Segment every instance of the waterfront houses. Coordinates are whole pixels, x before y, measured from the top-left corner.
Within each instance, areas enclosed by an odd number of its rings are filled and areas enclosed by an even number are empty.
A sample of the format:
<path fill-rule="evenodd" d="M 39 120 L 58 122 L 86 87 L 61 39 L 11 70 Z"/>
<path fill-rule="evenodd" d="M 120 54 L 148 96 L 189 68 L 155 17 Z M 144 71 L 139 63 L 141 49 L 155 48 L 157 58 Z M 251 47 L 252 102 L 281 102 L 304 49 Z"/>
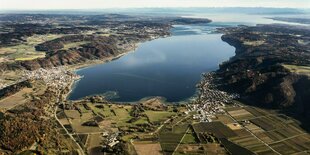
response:
<path fill-rule="evenodd" d="M 211 122 L 212 120 L 211 118 L 215 117 L 215 114 L 224 114 L 225 112 L 224 110 L 225 104 L 229 104 L 233 103 L 233 99 L 239 98 L 239 94 L 229 94 L 226 92 L 219 90 L 216 88 L 215 79 L 214 73 L 204 73 L 201 82 L 197 84 L 198 92 L 199 90 L 197 99 L 194 103 L 186 104 L 188 111 L 185 113 L 194 112 L 193 118 L 200 121 L 201 122 Z"/>

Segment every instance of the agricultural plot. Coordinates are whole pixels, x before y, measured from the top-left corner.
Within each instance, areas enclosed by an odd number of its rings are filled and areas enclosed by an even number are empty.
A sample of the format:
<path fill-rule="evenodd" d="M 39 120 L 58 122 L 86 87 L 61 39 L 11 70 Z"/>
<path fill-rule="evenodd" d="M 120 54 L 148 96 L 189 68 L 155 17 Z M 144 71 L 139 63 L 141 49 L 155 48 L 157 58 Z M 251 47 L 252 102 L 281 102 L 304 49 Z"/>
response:
<path fill-rule="evenodd" d="M 236 130 L 241 130 L 243 127 L 238 123 L 228 123 L 230 124 L 226 124 L 230 129 L 235 131 Z"/>
<path fill-rule="evenodd" d="M 84 105 L 77 105 L 77 106 L 79 110 L 79 112 L 83 113 L 87 113 L 91 112 L 91 110 L 87 108 L 88 109 L 84 108 L 87 107 L 87 104 L 82 104 Z M 85 105 L 86 105 L 86 106 L 85 107 Z"/>
<path fill-rule="evenodd" d="M 251 133 L 249 132 L 244 128 L 241 129 L 233 130 L 238 137 L 241 137 L 251 135 Z"/>
<path fill-rule="evenodd" d="M 300 150 L 296 148 L 295 148 L 289 144 L 284 142 L 278 142 L 280 143 L 271 144 L 271 147 L 281 154 L 284 155 L 289 155 L 300 152 Z"/>
<path fill-rule="evenodd" d="M 288 69 L 292 72 L 298 74 L 310 75 L 310 67 L 308 66 L 304 66 L 290 65 L 284 64 L 283 66 Z"/>
<path fill-rule="evenodd" d="M 63 119 L 59 119 L 59 122 L 64 125 L 70 125 L 70 123 L 67 118 L 61 118 Z"/>
<path fill-rule="evenodd" d="M 68 118 L 74 132 L 79 133 L 88 133 L 97 132 L 101 132 L 104 130 L 96 126 L 88 126 L 83 123 L 90 121 L 93 121 L 95 116 L 91 111 L 87 112 L 80 113 L 79 111 L 75 110 L 65 110 L 65 113 Z"/>
<path fill-rule="evenodd" d="M 234 143 L 230 141 L 225 138 L 221 138 L 220 140 L 221 142 L 228 151 L 230 154 L 243 155 L 250 155 L 254 153 L 245 148 L 235 144 L 236 143 Z"/>
<path fill-rule="evenodd" d="M 270 147 L 282 154 L 294 154 L 299 153 L 310 150 L 309 145 L 309 135 L 299 127 L 299 125 L 292 119 L 284 115 L 274 112 L 252 107 L 244 107 L 237 109 L 231 109 L 227 110 L 229 114 L 237 120 L 248 120 L 251 122 L 242 122 L 243 126 L 251 132 L 249 132 L 244 129 L 238 129 L 233 131 L 239 136 L 229 138 L 229 142 L 230 141 L 247 149 L 257 154 L 276 154 Z M 232 129 L 230 124 L 226 124 Z M 251 135 L 254 134 L 255 136 Z"/>
<path fill-rule="evenodd" d="M 176 155 L 184 155 L 188 154 L 193 155 L 205 154 L 205 151 L 203 146 L 199 144 L 180 144 L 178 148 L 173 154 Z"/>
<path fill-rule="evenodd" d="M 80 46 L 91 42 L 87 41 L 82 41 L 80 42 L 76 42 L 65 44 L 64 43 L 64 48 L 62 49 L 67 50 L 71 48 L 76 48 L 80 47 Z"/>
<path fill-rule="evenodd" d="M 257 117 L 262 116 L 264 116 L 269 114 L 271 113 L 267 113 L 267 112 L 262 110 L 258 108 L 250 107 L 244 107 L 245 110 L 249 112 L 253 115 Z"/>
<path fill-rule="evenodd" d="M 257 153 L 270 150 L 270 148 L 268 147 L 263 143 L 253 136 L 251 135 L 243 137 L 238 137 L 230 138 L 229 140 L 235 143 L 236 144 L 241 146 L 253 152 Z"/>
<path fill-rule="evenodd" d="M 5 71 L 4 73 L 2 68 L 0 68 L 1 73 L 0 80 L 0 87 L 3 87 L 5 85 L 9 85 L 13 84 L 23 76 L 22 73 L 23 72 L 15 71 Z M 1 53 L 0 55 L 0 64 L 1 62 Z"/>
<path fill-rule="evenodd" d="M 78 134 L 76 139 L 83 145 L 81 146 L 85 146 L 88 139 L 88 134 Z"/>
<path fill-rule="evenodd" d="M 96 114 L 101 116 L 106 117 L 115 116 L 114 113 L 113 114 L 111 110 L 112 106 L 108 105 L 102 105 L 102 108 L 97 108 L 99 107 L 95 105 L 88 103 L 90 104 L 87 104 Z"/>
<path fill-rule="evenodd" d="M 159 133 L 159 141 L 162 149 L 165 155 L 169 155 L 173 154 L 173 153 L 181 141 L 189 126 L 189 124 L 178 124 L 180 125 L 175 125 L 171 128 L 169 127 L 167 128 L 166 126 L 162 128 L 160 132 Z"/>
<path fill-rule="evenodd" d="M 142 117 L 137 120 L 138 121 L 133 122 L 133 124 L 138 125 L 144 124 L 148 124 L 148 119 L 146 117 Z"/>
<path fill-rule="evenodd" d="M 76 142 L 73 141 L 66 133 L 66 132 L 58 122 L 57 121 L 55 122 L 56 126 L 56 131 L 61 135 L 59 135 L 61 138 L 62 142 L 58 144 L 59 149 L 64 149 L 68 148 L 63 146 L 68 146 L 72 148 L 74 150 L 78 149 L 78 147 L 76 143 Z M 47 154 L 55 154 L 55 152 L 44 152 Z M 51 135 L 49 136 L 53 136 L 55 135 Z"/>
<path fill-rule="evenodd" d="M 85 146 L 86 146 L 87 150 L 88 150 L 88 154 L 102 154 L 101 149 L 102 151 L 102 146 L 103 136 L 102 138 L 101 134 L 90 134 L 88 137 L 88 139 Z"/>
<path fill-rule="evenodd" d="M 76 119 L 80 118 L 81 115 L 79 111 L 75 110 L 65 110 L 64 112 L 67 118 L 72 119 Z"/>
<path fill-rule="evenodd" d="M 259 133 L 254 133 L 258 138 L 259 136 L 259 139 L 263 141 L 265 143 L 269 144 L 275 141 L 269 136 L 268 136 L 266 132 L 257 132 Z"/>
<path fill-rule="evenodd" d="M 284 128 L 286 126 L 285 123 L 281 122 L 283 121 L 279 119 L 275 119 L 275 117 L 271 116 L 266 116 L 258 118 L 257 118 L 250 120 L 250 121 L 260 127 L 266 131 L 282 128 Z"/>
<path fill-rule="evenodd" d="M 131 106 L 123 105 L 102 105 L 101 104 L 100 109 L 98 105 L 90 104 L 92 103 L 87 103 L 87 107 L 91 109 L 87 111 L 91 111 L 94 114 L 103 118 L 104 118 L 104 121 L 101 123 L 106 125 L 112 123 L 117 125 L 118 126 L 128 126 L 131 124 L 127 122 L 133 117 L 130 116 L 131 108 L 132 108 Z M 88 110 L 86 109 L 85 109 L 86 111 Z M 82 110 L 83 112 L 83 109 Z"/>
<path fill-rule="evenodd" d="M 183 144 L 179 145 L 178 149 L 174 152 L 174 155 L 200 155 L 204 154 L 211 155 L 226 155 L 227 153 L 224 147 L 217 143 L 211 143 L 209 144 Z"/>
<path fill-rule="evenodd" d="M 196 133 L 191 129 L 193 128 L 189 128 L 183 138 L 181 142 L 183 144 L 195 144 L 199 143 L 199 141 L 196 135 Z"/>
<path fill-rule="evenodd" d="M 225 124 L 235 123 L 234 122 L 234 120 L 230 117 L 226 115 L 220 114 L 221 115 L 216 115 L 216 117 L 211 119 L 214 121 L 219 121 Z"/>
<path fill-rule="evenodd" d="M 173 153 L 176 148 L 181 140 L 184 134 L 185 133 L 181 134 L 183 133 L 176 133 L 167 132 L 163 133 L 160 133 L 159 136 L 159 140 L 164 153 L 164 154 L 168 154 L 168 155 Z"/>
<path fill-rule="evenodd" d="M 252 133 L 260 133 L 265 131 L 261 128 L 261 127 L 256 125 L 252 123 L 248 123 L 250 124 L 245 125 L 245 128 L 249 129 Z"/>
<path fill-rule="evenodd" d="M 209 154 L 213 155 L 211 154 L 218 155 L 226 155 L 227 153 L 227 152 L 224 147 L 223 147 L 219 144 L 214 143 L 212 144 L 204 144 L 202 145 L 205 151 L 205 154 L 209 155 Z"/>
<path fill-rule="evenodd" d="M 2 60 L 4 61 L 15 60 L 20 61 L 31 60 L 33 59 L 45 57 L 45 53 L 43 52 L 39 52 L 35 51 L 35 50 L 34 46 L 25 44 L 21 44 L 21 45 L 12 46 L 10 47 L 6 47 L 0 48 L 0 51 L 1 55 L 6 57 L 8 59 L 6 60 Z"/>
<path fill-rule="evenodd" d="M 148 118 L 151 123 L 156 122 L 163 121 L 167 119 L 169 119 L 167 118 L 174 115 L 177 113 L 166 111 L 145 111 L 145 115 L 146 114 Z"/>
<path fill-rule="evenodd" d="M 25 103 L 30 100 L 29 99 L 27 96 L 27 94 L 29 94 L 33 92 L 34 91 L 30 88 L 25 88 L 20 91 L 12 95 L 0 100 L 0 110 L 5 110 L 10 109 L 18 105 L 20 105 Z"/>
<path fill-rule="evenodd" d="M 45 57 L 45 53 L 43 52 L 38 52 L 35 50 L 35 46 L 38 44 L 61 37 L 63 35 L 46 34 L 48 35 L 34 35 L 30 37 L 27 38 L 25 43 L 18 45 L 8 47 L 4 47 L 0 48 L 0 55 L 4 57 L 9 60 L 13 60 L 22 61 Z"/>
<path fill-rule="evenodd" d="M 193 128 L 196 133 L 202 133 L 207 132 L 215 134 L 216 137 L 219 138 L 227 138 L 236 136 L 236 134 L 228 127 L 222 123 L 220 122 L 210 122 L 206 123 L 201 123 L 193 124 Z"/>
<path fill-rule="evenodd" d="M 142 142 L 134 142 L 134 147 L 138 155 L 162 155 L 162 150 L 160 144 L 155 142 L 148 141 L 144 141 Z"/>
<path fill-rule="evenodd" d="M 240 109 L 238 110 L 228 110 L 227 112 L 235 119 L 239 121 L 246 120 L 248 120 L 255 117 L 255 116 L 246 110 L 244 109 Z"/>
<path fill-rule="evenodd" d="M 130 106 L 128 107 L 124 107 L 120 106 L 122 107 L 113 107 L 111 111 L 111 112 L 115 115 L 107 118 L 107 119 L 112 121 L 116 121 L 114 122 L 119 126 L 128 126 L 130 123 L 127 122 L 133 117 L 130 116 L 130 112 L 131 108 Z"/>

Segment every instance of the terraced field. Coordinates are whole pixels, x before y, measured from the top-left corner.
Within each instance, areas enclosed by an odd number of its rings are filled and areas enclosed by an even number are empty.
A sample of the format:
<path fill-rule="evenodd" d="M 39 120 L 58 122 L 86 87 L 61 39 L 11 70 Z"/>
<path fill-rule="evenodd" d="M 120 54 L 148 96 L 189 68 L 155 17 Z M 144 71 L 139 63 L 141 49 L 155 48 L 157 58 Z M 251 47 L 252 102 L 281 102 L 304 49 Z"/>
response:
<path fill-rule="evenodd" d="M 291 118 L 275 112 L 268 112 L 262 109 L 251 107 L 238 107 L 240 108 L 228 109 L 228 113 L 237 121 L 242 125 L 244 129 L 233 130 L 239 136 L 229 138 L 230 141 L 243 147 L 257 154 L 289 154 L 302 153 L 310 150 L 310 135 L 300 128 L 298 122 L 297 122 Z"/>

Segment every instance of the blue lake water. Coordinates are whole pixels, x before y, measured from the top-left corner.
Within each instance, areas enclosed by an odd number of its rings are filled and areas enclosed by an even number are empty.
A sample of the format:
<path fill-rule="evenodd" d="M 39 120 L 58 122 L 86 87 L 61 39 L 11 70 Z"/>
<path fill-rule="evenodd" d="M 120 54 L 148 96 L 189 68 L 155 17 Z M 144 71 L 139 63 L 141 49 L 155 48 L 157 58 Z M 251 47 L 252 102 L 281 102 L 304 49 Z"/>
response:
<path fill-rule="evenodd" d="M 102 64 L 93 66 L 79 70 L 77 74 L 85 76 L 81 80 L 76 83 L 75 87 L 69 97 L 69 99 L 74 100 L 87 96 L 98 94 L 102 94 L 109 95 L 114 94 L 110 100 L 122 102 L 126 102 L 137 101 L 145 97 L 158 96 L 166 98 L 168 102 L 178 102 L 189 98 L 195 94 L 196 90 L 195 86 L 199 81 L 203 72 L 213 71 L 217 69 L 220 63 L 227 60 L 234 55 L 234 48 L 221 40 L 221 34 L 212 33 L 217 26 L 212 25 L 188 26 L 180 25 L 172 29 L 172 37 L 162 38 L 143 43 L 135 50 L 118 59 Z"/>

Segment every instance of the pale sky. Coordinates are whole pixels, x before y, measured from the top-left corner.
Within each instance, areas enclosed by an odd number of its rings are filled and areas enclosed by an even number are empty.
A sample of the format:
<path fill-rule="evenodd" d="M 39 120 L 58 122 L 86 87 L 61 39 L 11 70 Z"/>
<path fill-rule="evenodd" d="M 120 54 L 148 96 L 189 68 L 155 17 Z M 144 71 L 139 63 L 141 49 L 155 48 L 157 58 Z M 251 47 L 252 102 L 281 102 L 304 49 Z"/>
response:
<path fill-rule="evenodd" d="M 301 8 L 310 8 L 310 0 L 0 0 L 0 10 L 8 10 L 13 9 L 26 10 L 30 10 L 34 9 L 38 10 L 51 9 L 91 9 L 114 8 L 125 8 L 148 7 L 278 7 Z"/>

